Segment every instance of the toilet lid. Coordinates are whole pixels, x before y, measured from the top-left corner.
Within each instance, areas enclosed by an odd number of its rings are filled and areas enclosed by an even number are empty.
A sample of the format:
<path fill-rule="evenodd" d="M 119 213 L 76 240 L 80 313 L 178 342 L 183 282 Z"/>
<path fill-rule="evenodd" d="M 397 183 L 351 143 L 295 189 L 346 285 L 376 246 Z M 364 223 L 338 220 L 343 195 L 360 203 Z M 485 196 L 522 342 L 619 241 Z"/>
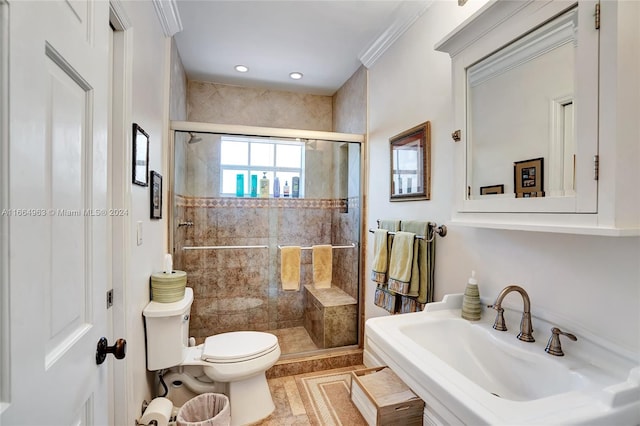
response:
<path fill-rule="evenodd" d="M 270 333 L 250 331 L 240 331 L 238 332 L 230 332 L 214 335 L 206 338 L 204 344 L 202 355 L 203 360 L 209 362 L 236 362 L 243 361 L 255 358 L 272 351 L 278 346 L 278 341 L 276 336 Z"/>

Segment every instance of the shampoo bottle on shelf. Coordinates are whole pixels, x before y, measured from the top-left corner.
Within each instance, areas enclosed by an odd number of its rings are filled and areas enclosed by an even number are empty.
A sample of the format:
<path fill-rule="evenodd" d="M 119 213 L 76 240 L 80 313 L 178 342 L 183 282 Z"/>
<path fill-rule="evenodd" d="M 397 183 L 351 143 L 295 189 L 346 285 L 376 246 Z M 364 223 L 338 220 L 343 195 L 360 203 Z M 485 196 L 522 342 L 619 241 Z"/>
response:
<path fill-rule="evenodd" d="M 285 184 L 283 188 L 283 196 L 285 197 L 289 197 L 290 193 L 290 189 L 289 186 L 288 181 L 285 181 Z"/>
<path fill-rule="evenodd" d="M 291 194 L 293 198 L 298 198 L 299 196 L 299 184 L 300 178 L 296 176 L 295 175 L 292 179 L 292 192 Z"/>
<path fill-rule="evenodd" d="M 276 176 L 274 179 L 273 193 L 276 198 L 280 197 L 280 182 L 278 177 Z"/>
<path fill-rule="evenodd" d="M 475 271 L 472 271 L 472 275 L 469 279 L 464 293 L 462 307 L 462 318 L 472 321 L 477 321 L 481 319 L 481 305 L 477 281 L 475 277 Z"/>
<path fill-rule="evenodd" d="M 251 175 L 250 194 L 251 197 L 257 197 L 257 186 L 258 182 L 257 175 Z"/>
<path fill-rule="evenodd" d="M 244 197 L 244 174 L 237 174 L 236 177 L 236 196 L 239 197 Z"/>
<path fill-rule="evenodd" d="M 266 172 L 263 172 L 263 176 L 260 180 L 259 194 L 261 198 L 268 198 L 269 196 L 269 180 L 266 175 Z"/>

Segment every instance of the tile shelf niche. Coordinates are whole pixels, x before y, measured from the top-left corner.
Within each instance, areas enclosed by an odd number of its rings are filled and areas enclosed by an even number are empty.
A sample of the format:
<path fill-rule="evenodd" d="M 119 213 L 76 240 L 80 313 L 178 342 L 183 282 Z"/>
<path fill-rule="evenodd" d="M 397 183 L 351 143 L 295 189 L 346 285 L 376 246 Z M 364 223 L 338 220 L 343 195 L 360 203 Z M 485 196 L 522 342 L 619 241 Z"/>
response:
<path fill-rule="evenodd" d="M 640 114 L 639 98 L 628 94 L 639 87 L 640 63 L 640 39 L 630 36 L 640 18 L 640 5 L 635 2 L 600 2 L 588 0 L 573 2 L 551 0 L 542 7 L 535 1 L 511 2 L 490 2 L 438 43 L 434 49 L 450 54 L 452 61 L 454 125 L 451 132 L 458 130 L 455 144 L 455 197 L 451 225 L 506 229 L 609 236 L 640 236 L 640 193 L 634 178 L 640 159 L 640 126 L 637 119 Z M 507 154 L 505 149 L 492 153 L 503 156 L 504 176 L 494 182 L 481 182 L 473 167 L 490 169 L 489 155 L 478 161 L 477 156 L 481 148 L 482 134 L 478 118 L 482 111 L 476 110 L 472 115 L 471 79 L 475 79 L 486 58 L 498 58 L 496 62 L 513 60 L 523 49 L 512 49 L 516 54 L 499 56 L 512 45 L 527 45 L 527 36 L 564 17 L 565 22 L 560 24 L 576 29 L 577 39 L 568 42 L 575 46 L 572 66 L 575 81 L 567 94 L 576 105 L 574 118 L 575 140 L 575 161 L 575 169 L 567 174 L 575 179 L 575 185 L 568 190 L 553 191 L 553 183 L 543 197 L 516 198 L 513 189 L 515 176 L 512 171 L 514 162 L 542 156 L 528 153 Z M 498 116 L 500 134 L 485 139 L 504 137 L 513 145 L 525 139 L 525 132 L 516 133 L 509 127 L 512 117 Z M 505 194 L 479 195 L 479 187 L 492 184 L 505 184 Z M 553 134 L 552 106 L 546 106 L 550 110 L 543 113 L 549 122 L 544 138 Z M 518 121 L 534 120 L 526 111 L 518 111 Z M 546 156 L 550 156 L 553 142 L 545 142 Z M 491 110 L 498 111 L 501 106 L 497 100 Z M 599 13 L 598 29 L 595 21 L 596 9 Z M 545 160 L 546 176 L 550 161 Z"/>

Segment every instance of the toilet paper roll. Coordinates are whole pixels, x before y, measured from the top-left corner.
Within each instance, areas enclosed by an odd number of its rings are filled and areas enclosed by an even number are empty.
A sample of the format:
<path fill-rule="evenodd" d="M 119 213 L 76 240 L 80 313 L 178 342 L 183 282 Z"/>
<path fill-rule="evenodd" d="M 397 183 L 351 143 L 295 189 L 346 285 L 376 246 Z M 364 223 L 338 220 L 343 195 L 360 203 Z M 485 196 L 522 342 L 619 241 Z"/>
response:
<path fill-rule="evenodd" d="M 171 416 L 173 408 L 173 404 L 168 398 L 158 397 L 159 398 L 154 398 L 145 410 L 139 422 L 140 424 L 147 425 L 151 424 L 152 420 L 156 422 L 157 426 L 168 426 Z"/>
<path fill-rule="evenodd" d="M 171 274 L 173 270 L 173 266 L 172 255 L 168 253 L 166 255 L 165 253 L 164 266 L 164 273 L 167 274 Z"/>

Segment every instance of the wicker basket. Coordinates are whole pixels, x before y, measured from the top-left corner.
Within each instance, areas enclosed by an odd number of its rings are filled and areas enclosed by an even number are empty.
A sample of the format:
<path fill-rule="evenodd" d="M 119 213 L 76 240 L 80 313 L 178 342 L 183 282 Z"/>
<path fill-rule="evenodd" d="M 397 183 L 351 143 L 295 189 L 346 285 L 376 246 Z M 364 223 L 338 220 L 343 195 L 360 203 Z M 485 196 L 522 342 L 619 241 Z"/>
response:
<path fill-rule="evenodd" d="M 173 271 L 169 274 L 162 272 L 151 274 L 151 299 L 156 302 L 165 303 L 175 302 L 183 299 L 184 297 L 187 280 L 187 274 L 183 271 Z"/>

